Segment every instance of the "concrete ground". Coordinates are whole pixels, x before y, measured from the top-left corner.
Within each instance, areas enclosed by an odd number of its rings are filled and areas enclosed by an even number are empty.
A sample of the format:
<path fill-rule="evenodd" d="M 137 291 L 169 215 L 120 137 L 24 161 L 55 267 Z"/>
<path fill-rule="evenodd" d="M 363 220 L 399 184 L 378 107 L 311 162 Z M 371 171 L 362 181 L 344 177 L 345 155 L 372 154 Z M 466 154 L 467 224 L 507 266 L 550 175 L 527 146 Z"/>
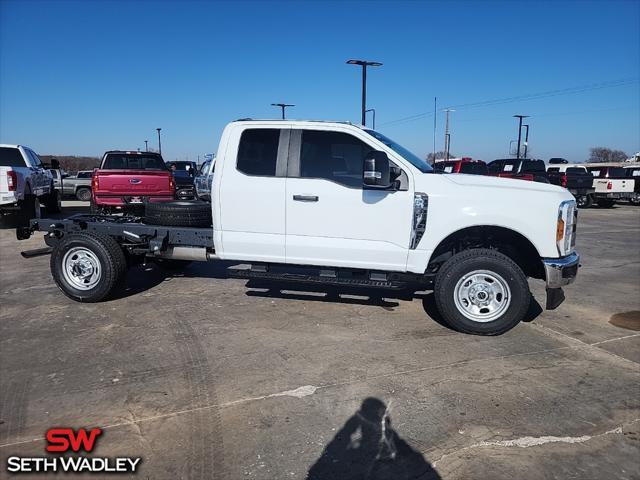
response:
<path fill-rule="evenodd" d="M 568 300 L 556 311 L 532 312 L 532 320 L 499 337 L 476 337 L 453 332 L 427 316 L 434 309 L 427 293 L 379 298 L 372 294 L 332 296 L 319 291 L 281 290 L 276 286 L 225 278 L 225 264 L 194 264 L 181 275 L 167 276 L 154 267 L 130 272 L 128 288 L 119 298 L 98 304 L 78 304 L 64 297 L 51 280 L 47 256 L 24 260 L 19 250 L 43 246 L 40 236 L 18 244 L 11 229 L 0 229 L 0 477 L 6 476 L 6 457 L 44 455 L 44 432 L 53 426 L 102 427 L 104 431 L 93 456 L 143 456 L 140 478 L 203 479 L 354 479 L 358 478 L 527 479 L 640 479 L 640 332 L 620 328 L 608 323 L 613 314 L 640 311 L 640 207 L 581 210 L 577 247 L 584 259 L 577 282 L 565 289 Z M 544 305 L 543 284 L 532 282 L 533 295 Z"/>

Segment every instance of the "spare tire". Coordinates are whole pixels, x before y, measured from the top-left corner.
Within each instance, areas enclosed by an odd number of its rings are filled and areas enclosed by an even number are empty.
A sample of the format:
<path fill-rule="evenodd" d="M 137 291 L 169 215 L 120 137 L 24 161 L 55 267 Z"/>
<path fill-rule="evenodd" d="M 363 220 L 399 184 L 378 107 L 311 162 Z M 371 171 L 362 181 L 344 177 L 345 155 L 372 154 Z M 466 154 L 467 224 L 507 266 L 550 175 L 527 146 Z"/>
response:
<path fill-rule="evenodd" d="M 211 226 L 212 222 L 212 215 L 211 204 L 199 201 L 172 201 L 170 202 L 165 202 L 147 203 L 145 207 L 145 222 L 154 225 L 171 226 L 202 227 Z"/>

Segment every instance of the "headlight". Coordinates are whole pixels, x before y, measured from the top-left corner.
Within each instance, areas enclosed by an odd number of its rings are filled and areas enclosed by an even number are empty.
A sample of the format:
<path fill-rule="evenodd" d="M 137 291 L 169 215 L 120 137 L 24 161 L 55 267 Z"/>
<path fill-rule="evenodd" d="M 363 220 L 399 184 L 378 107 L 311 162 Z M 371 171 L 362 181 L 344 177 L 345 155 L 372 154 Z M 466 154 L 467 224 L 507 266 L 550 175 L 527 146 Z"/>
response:
<path fill-rule="evenodd" d="M 565 256 L 569 254 L 574 250 L 576 233 L 577 219 L 577 209 L 575 200 L 568 200 L 561 203 L 558 210 L 556 233 L 556 243 L 558 252 L 560 256 Z"/>
<path fill-rule="evenodd" d="M 410 249 L 415 249 L 419 243 L 426 229 L 427 214 L 428 208 L 428 195 L 417 192 L 414 196 L 413 218 L 410 245 Z"/>

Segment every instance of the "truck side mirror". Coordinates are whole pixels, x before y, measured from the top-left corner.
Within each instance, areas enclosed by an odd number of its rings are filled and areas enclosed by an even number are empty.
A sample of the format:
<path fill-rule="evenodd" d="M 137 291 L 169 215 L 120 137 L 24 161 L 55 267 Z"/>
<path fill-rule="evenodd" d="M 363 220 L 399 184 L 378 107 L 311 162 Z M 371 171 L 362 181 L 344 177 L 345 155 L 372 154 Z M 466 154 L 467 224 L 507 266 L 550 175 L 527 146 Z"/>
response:
<path fill-rule="evenodd" d="M 392 187 L 390 163 L 389 159 L 386 153 L 382 151 L 371 151 L 364 157 L 363 174 L 363 183 L 365 187 L 377 189 L 386 189 Z"/>
<path fill-rule="evenodd" d="M 57 170 L 61 169 L 60 168 L 60 163 L 58 159 L 52 158 L 50 162 L 51 164 L 51 168 Z"/>

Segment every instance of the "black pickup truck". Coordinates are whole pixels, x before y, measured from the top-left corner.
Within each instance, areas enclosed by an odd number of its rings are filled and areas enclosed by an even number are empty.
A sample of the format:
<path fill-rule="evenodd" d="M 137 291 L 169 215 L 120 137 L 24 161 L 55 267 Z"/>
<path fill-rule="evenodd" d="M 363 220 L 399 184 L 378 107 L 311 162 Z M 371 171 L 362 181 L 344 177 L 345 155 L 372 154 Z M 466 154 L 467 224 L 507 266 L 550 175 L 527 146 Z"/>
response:
<path fill-rule="evenodd" d="M 541 160 L 523 159 L 500 159 L 490 162 L 487 166 L 489 176 L 495 176 L 499 177 L 519 179 L 544 183 L 549 183 L 545 167 L 545 163 Z"/>
<path fill-rule="evenodd" d="M 583 208 L 589 208 L 593 203 L 593 196 L 595 189 L 593 185 L 594 181 L 594 177 L 584 166 L 580 166 L 568 164 L 554 164 L 547 167 L 547 177 L 550 183 L 564 187 L 572 193 L 576 199 L 578 207 Z"/>

